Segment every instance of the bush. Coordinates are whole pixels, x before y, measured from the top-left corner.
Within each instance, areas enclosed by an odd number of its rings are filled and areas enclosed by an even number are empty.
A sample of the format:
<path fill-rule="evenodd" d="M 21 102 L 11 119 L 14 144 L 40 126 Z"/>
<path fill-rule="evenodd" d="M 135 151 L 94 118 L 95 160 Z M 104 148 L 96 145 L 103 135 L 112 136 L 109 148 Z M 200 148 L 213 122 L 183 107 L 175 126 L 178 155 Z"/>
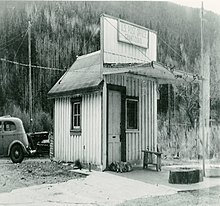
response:
<path fill-rule="evenodd" d="M 33 132 L 42 131 L 46 131 L 51 132 L 53 128 L 53 123 L 51 118 L 49 114 L 41 110 L 40 110 L 33 114 Z M 22 121 L 26 132 L 30 132 L 30 122 L 29 113 L 25 111 L 22 111 L 20 107 L 10 103 L 6 109 L 6 114 L 3 115 L 11 115 L 11 116 L 20 118 Z"/>
<path fill-rule="evenodd" d="M 173 120 L 171 120 L 170 131 L 170 136 L 168 135 L 169 131 L 169 124 L 167 119 L 163 117 L 159 117 L 158 124 L 158 144 L 161 145 L 163 154 L 167 157 L 180 157 L 184 159 L 192 159 L 197 158 L 198 152 L 198 134 L 196 130 L 196 128 L 192 128 L 191 125 L 184 124 L 180 124 L 176 122 Z"/>
<path fill-rule="evenodd" d="M 20 107 L 15 105 L 11 103 L 9 104 L 8 105 L 6 109 L 6 114 L 4 115 L 9 115 L 13 117 L 17 117 L 21 119 L 22 120 L 25 131 L 28 132 L 30 129 L 29 115 L 26 111 L 22 111 Z"/>
<path fill-rule="evenodd" d="M 33 131 L 46 131 L 51 132 L 52 130 L 53 123 L 51 118 L 49 114 L 41 110 L 36 113 L 35 114 L 33 120 Z"/>
<path fill-rule="evenodd" d="M 171 131 L 170 137 L 168 136 L 169 126 L 167 118 L 158 116 L 158 144 L 162 147 L 162 151 L 165 156 L 169 158 L 176 156 L 178 156 L 183 159 L 198 159 L 202 154 L 202 146 L 201 141 L 199 137 L 199 128 L 194 127 L 194 128 L 190 125 L 185 124 L 181 124 L 172 120 L 171 125 L 170 131 Z M 220 158 L 220 127 L 217 123 L 216 125 L 211 125 L 209 129 L 209 140 L 205 140 L 205 152 L 206 158 Z"/>

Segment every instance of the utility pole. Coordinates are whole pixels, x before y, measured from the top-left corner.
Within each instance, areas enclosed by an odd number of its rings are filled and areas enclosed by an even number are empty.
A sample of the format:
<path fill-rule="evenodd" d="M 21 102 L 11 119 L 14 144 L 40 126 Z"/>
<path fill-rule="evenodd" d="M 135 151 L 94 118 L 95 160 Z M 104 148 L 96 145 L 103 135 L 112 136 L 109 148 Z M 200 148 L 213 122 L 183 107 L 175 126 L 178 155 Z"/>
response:
<path fill-rule="evenodd" d="M 28 24 L 28 47 L 29 63 L 29 110 L 30 126 L 30 132 L 34 131 L 33 130 L 33 126 L 32 111 L 32 83 L 31 72 L 32 74 L 31 69 L 31 22 L 29 19 Z"/>
<path fill-rule="evenodd" d="M 205 130 L 205 116 L 204 111 L 205 113 L 204 106 L 205 106 L 204 103 L 204 64 L 203 43 L 203 1 L 201 4 L 201 38 L 201 71 L 202 82 L 200 84 L 200 140 L 202 140 L 202 153 L 203 159 L 202 163 L 203 167 L 203 176 L 205 176 Z"/>
<path fill-rule="evenodd" d="M 169 126 L 168 131 L 169 141 L 173 142 L 171 140 L 171 84 L 168 84 L 168 128 Z"/>

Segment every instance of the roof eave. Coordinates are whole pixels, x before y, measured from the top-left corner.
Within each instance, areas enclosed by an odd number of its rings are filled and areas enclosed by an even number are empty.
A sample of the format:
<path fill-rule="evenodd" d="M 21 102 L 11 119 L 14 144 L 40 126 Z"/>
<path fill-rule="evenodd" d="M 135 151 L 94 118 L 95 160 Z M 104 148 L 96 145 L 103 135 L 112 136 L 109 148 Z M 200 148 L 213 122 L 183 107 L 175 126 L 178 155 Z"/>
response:
<path fill-rule="evenodd" d="M 79 94 L 79 95 L 82 94 L 93 92 L 97 91 L 102 90 L 103 85 L 101 81 L 98 85 L 90 87 L 77 89 L 67 91 L 57 92 L 52 93 L 48 93 L 48 99 L 53 99 L 61 97 L 73 96 Z"/>

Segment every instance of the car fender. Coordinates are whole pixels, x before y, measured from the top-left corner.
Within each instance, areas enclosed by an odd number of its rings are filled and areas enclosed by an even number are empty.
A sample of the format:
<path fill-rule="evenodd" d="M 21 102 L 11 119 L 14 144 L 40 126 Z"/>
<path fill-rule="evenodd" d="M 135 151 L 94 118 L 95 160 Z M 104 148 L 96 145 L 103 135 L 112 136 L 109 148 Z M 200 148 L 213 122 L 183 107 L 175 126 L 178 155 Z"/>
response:
<path fill-rule="evenodd" d="M 10 152 L 12 147 L 14 144 L 18 144 L 22 146 L 24 153 L 28 153 L 24 145 L 21 141 L 17 140 L 13 140 L 15 141 L 11 142 L 10 146 L 9 144 L 8 152 L 8 156 L 10 156 Z"/>

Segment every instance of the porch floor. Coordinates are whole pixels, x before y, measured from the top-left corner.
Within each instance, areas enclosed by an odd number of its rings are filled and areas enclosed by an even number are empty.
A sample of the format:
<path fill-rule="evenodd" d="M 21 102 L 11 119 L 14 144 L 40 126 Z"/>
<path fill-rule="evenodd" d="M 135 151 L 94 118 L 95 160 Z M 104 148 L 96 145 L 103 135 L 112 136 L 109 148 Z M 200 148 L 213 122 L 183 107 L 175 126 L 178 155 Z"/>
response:
<path fill-rule="evenodd" d="M 155 166 L 149 167 L 148 169 L 144 169 L 140 166 L 134 167 L 132 171 L 130 172 L 123 173 L 119 173 L 108 171 L 108 173 L 110 173 L 114 175 L 121 176 L 130 179 L 136 180 L 157 186 L 162 185 L 176 189 L 178 192 L 191 190 L 195 190 L 212 187 L 220 185 L 220 177 L 211 178 L 209 177 L 204 177 L 202 182 L 191 184 L 171 184 L 168 182 L 169 176 L 169 171 L 177 168 L 178 167 L 182 167 L 179 165 L 175 165 L 171 166 L 163 166 L 161 171 L 159 172 L 155 171 Z M 192 164 L 194 165 L 184 165 L 184 167 L 200 168 L 200 165 L 196 165 Z"/>

